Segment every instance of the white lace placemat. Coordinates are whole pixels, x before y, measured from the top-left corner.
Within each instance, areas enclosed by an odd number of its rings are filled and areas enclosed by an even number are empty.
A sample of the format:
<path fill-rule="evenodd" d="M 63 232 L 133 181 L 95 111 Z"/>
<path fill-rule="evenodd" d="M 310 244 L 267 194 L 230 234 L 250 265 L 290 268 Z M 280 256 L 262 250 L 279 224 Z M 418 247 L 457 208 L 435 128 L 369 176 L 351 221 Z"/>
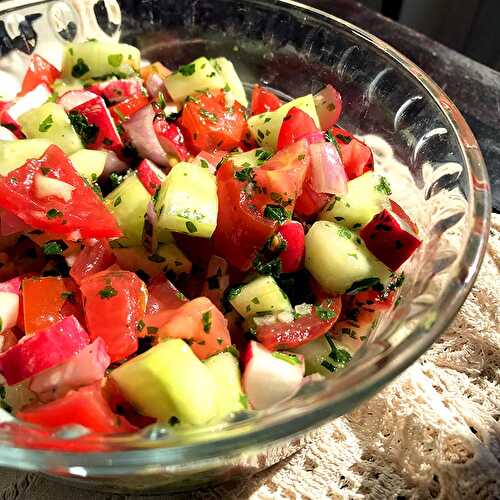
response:
<path fill-rule="evenodd" d="M 500 307 L 500 215 L 494 215 L 488 250 L 481 272 L 473 290 L 450 329 L 423 357 L 383 391 L 351 414 L 325 425 L 306 447 L 285 461 L 244 482 L 222 485 L 214 489 L 192 493 L 184 498 L 216 499 L 245 498 L 268 500 L 296 498 L 319 499 L 329 498 L 418 499 L 436 498 L 449 499 L 500 499 Z M 53 500 L 111 500 L 126 499 L 117 495 L 101 495 L 77 490 L 35 474 L 0 470 L 0 499 Z"/>

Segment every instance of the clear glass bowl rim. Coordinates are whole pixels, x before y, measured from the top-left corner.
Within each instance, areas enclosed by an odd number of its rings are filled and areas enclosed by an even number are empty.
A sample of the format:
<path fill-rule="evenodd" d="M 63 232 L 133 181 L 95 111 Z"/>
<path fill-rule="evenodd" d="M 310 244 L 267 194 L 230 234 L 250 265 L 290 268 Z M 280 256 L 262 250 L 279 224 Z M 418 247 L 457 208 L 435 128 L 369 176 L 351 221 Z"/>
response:
<path fill-rule="evenodd" d="M 322 394 L 322 400 L 307 408 L 287 408 L 277 413 L 264 415 L 252 422 L 252 430 L 241 429 L 199 442 L 174 446 L 120 450 L 128 438 L 103 438 L 115 451 L 84 453 L 27 449 L 11 445 L 8 431 L 0 431 L 0 465 L 9 467 L 53 473 L 71 474 L 83 477 L 90 476 L 109 477 L 127 474 L 150 474 L 161 472 L 195 469 L 207 461 L 213 465 L 219 460 L 254 452 L 288 440 L 324 422 L 333 416 L 343 414 L 368 398 L 402 372 L 422 355 L 450 324 L 468 295 L 480 268 L 487 244 L 491 209 L 491 199 L 487 171 L 478 145 L 469 127 L 456 107 L 436 83 L 417 66 L 387 43 L 350 23 L 332 15 L 292 0 L 271 0 L 274 6 L 290 7 L 335 24 L 337 28 L 362 39 L 402 68 L 423 87 L 434 101 L 456 137 L 464 159 L 464 170 L 468 176 L 470 188 L 467 231 L 455 265 L 455 272 L 442 291 L 440 299 L 431 309 L 439 312 L 433 325 L 426 331 L 419 322 L 410 335 L 400 344 L 397 359 L 390 359 L 381 370 L 367 377 L 363 369 L 344 375 L 341 380 L 351 388 L 337 395 L 333 386 Z M 253 4 L 259 5 L 260 0 L 251 0 Z"/>

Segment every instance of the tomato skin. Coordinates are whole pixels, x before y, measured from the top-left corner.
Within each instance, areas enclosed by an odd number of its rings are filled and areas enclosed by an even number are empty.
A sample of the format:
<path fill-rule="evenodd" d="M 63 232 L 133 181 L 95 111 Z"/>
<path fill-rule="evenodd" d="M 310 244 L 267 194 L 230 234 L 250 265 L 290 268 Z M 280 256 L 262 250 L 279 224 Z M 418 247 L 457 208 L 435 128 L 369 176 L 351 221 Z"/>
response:
<path fill-rule="evenodd" d="M 21 91 L 18 95 L 22 96 L 37 87 L 39 84 L 44 83 L 50 86 L 54 83 L 54 81 L 60 77 L 60 71 L 52 65 L 40 55 L 34 54 L 31 59 L 29 67 L 23 79 Z"/>
<path fill-rule="evenodd" d="M 347 175 L 349 180 L 356 178 L 369 171 L 373 171 L 374 167 L 373 156 L 371 149 L 361 141 L 353 136 L 352 134 L 344 129 L 336 127 L 333 127 L 332 132 L 340 149 L 341 158 Z"/>
<path fill-rule="evenodd" d="M 12 212 L 27 224 L 45 231 L 70 237 L 76 232 L 79 237 L 88 238 L 108 238 L 121 237 L 122 233 L 113 217 L 91 187 L 85 184 L 61 149 L 52 144 L 39 160 L 29 160 L 24 166 L 12 171 L 6 177 L 0 177 L 0 207 Z M 67 183 L 75 188 L 72 192 L 71 200 L 67 202 L 56 196 L 52 196 L 42 199 L 36 198 L 34 178 L 37 173 L 43 174 L 46 168 L 50 169 L 47 175 Z M 49 215 L 54 212 L 54 216 Z"/>
<path fill-rule="evenodd" d="M 195 94 L 185 105 L 179 122 L 191 146 L 197 153 L 203 151 L 212 152 L 216 150 L 230 151 L 239 146 L 248 130 L 248 126 L 244 114 L 244 109 L 239 102 L 235 101 L 231 108 L 226 106 L 224 90 L 213 90 Z"/>
<path fill-rule="evenodd" d="M 76 258 L 70 271 L 70 275 L 77 284 L 81 284 L 82 280 L 86 277 L 99 272 L 106 270 L 116 262 L 116 258 L 111 249 L 108 240 L 102 239 L 95 241 L 90 240 L 85 243 L 85 246 Z"/>
<path fill-rule="evenodd" d="M 24 320 L 24 329 L 27 335 L 47 328 L 59 322 L 66 317 L 74 315 L 81 321 L 82 315 L 81 303 L 78 288 L 71 278 L 49 277 L 38 277 L 34 278 L 28 278 L 23 280 L 22 289 Z"/>
<path fill-rule="evenodd" d="M 116 124 L 120 124 L 124 122 L 129 120 L 135 113 L 149 104 L 149 99 L 141 93 L 138 93 L 127 98 L 121 102 L 110 107 L 109 110 Z"/>
<path fill-rule="evenodd" d="M 181 338 L 190 340 L 191 348 L 196 355 L 201 359 L 205 359 L 230 346 L 231 342 L 229 331 L 227 327 L 227 321 L 223 315 L 211 301 L 205 297 L 198 297 L 185 304 L 178 308 L 173 316 L 158 332 L 159 339 L 170 338 Z"/>
<path fill-rule="evenodd" d="M 144 320 L 146 327 L 159 328 L 169 321 L 175 313 L 183 304 L 187 303 L 187 299 L 183 296 L 171 282 L 163 276 L 159 276 L 153 280 L 148 289 L 148 299 L 145 318 Z M 148 334 L 147 328 L 138 335 L 143 336 Z"/>
<path fill-rule="evenodd" d="M 283 273 L 289 273 L 298 271 L 302 266 L 305 249 L 305 237 L 304 228 L 302 224 L 296 221 L 291 221 L 284 224 L 279 228 L 278 232 L 286 243 L 286 247 L 279 255 L 281 263 L 281 268 Z"/>
<path fill-rule="evenodd" d="M 270 91 L 265 89 L 258 85 L 255 85 L 252 92 L 251 107 L 251 116 L 266 112 L 273 111 L 279 108 L 283 103 L 279 98 Z"/>
<path fill-rule="evenodd" d="M 88 277 L 84 278 L 81 284 L 81 291 L 83 299 L 86 321 L 90 337 L 93 341 L 98 337 L 102 337 L 105 342 L 112 362 L 124 359 L 137 351 L 138 345 L 138 323 L 143 320 L 147 299 L 147 290 L 144 283 L 133 273 L 128 271 L 103 271 Z"/>
<path fill-rule="evenodd" d="M 277 145 L 277 150 L 280 150 L 294 143 L 302 137 L 310 135 L 320 131 L 311 117 L 301 109 L 294 107 L 292 107 L 288 112 L 284 119 L 279 133 Z"/>
<path fill-rule="evenodd" d="M 100 382 L 92 385 L 68 392 L 64 397 L 30 410 L 25 410 L 17 413 L 16 417 L 27 422 L 51 428 L 58 428 L 66 425 L 77 424 L 84 426 L 94 432 L 107 434 L 132 432 L 138 430 L 122 417 L 112 412 L 102 393 Z"/>
<path fill-rule="evenodd" d="M 295 213 L 300 216 L 308 218 L 313 216 L 320 212 L 327 204 L 331 198 L 331 195 L 323 193 L 317 193 L 312 187 L 309 180 L 306 180 L 303 186 L 303 190 L 301 194 L 297 199 L 295 207 Z"/>
<path fill-rule="evenodd" d="M 325 334 L 339 318 L 342 306 L 342 302 L 340 296 L 325 299 L 320 306 L 333 312 L 333 317 L 330 319 L 322 320 L 318 315 L 316 306 L 310 314 L 299 318 L 289 323 L 277 323 L 270 325 L 259 326 L 256 331 L 257 338 L 264 346 L 270 350 L 294 348 L 307 343 Z"/>
<path fill-rule="evenodd" d="M 251 201 L 247 199 L 241 189 L 245 186 L 234 177 L 233 162 L 225 162 L 217 172 L 217 181 L 219 204 L 217 227 L 212 238 L 217 255 L 223 256 L 229 263 L 243 271 L 250 269 L 258 252 L 265 244 L 275 230 L 276 222 L 265 218 L 251 206 Z"/>

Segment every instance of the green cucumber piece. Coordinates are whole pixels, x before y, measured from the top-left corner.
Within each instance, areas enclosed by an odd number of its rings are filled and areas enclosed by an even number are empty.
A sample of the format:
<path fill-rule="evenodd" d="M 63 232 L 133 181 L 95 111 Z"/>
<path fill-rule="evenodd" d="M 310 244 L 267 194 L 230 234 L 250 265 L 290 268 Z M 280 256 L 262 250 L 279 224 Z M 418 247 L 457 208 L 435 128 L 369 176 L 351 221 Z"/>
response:
<path fill-rule="evenodd" d="M 113 251 L 121 268 L 127 270 L 134 272 L 141 272 L 145 273 L 152 278 L 160 274 L 174 273 L 177 277 L 186 274 L 190 274 L 192 269 L 192 263 L 174 243 L 168 243 L 164 244 L 160 244 L 154 254 L 148 253 L 143 247 L 119 248 L 114 248 Z"/>
<path fill-rule="evenodd" d="M 64 53 L 61 77 L 66 80 L 78 79 L 87 80 L 92 78 L 99 79 L 106 79 L 112 76 L 120 78 L 126 78 L 134 74 L 139 70 L 141 57 L 140 52 L 137 48 L 130 45 L 110 42 L 104 42 L 94 40 L 86 42 L 68 45 Z"/>
<path fill-rule="evenodd" d="M 173 100 L 178 103 L 183 103 L 188 96 L 204 90 L 219 89 L 223 89 L 226 84 L 224 79 L 215 69 L 206 57 L 200 57 L 191 63 L 182 66 L 175 72 L 169 75 L 165 80 L 165 86 Z"/>
<path fill-rule="evenodd" d="M 144 218 L 151 196 L 145 188 L 135 173 L 127 177 L 118 187 L 106 196 L 105 201 L 107 206 L 116 219 L 124 235 L 119 241 L 120 245 L 130 247 L 142 245 L 142 239 L 144 222 Z"/>
<path fill-rule="evenodd" d="M 331 348 L 324 335 L 312 341 L 290 350 L 292 352 L 304 355 L 305 367 L 306 376 L 314 373 L 318 373 L 324 376 L 328 376 L 331 375 L 331 371 L 322 366 L 322 362 L 326 360 L 331 352 Z"/>
<path fill-rule="evenodd" d="M 216 420 L 221 420 L 228 414 L 246 409 L 244 403 L 245 399 L 240 382 L 241 378 L 239 363 L 236 357 L 229 352 L 222 352 L 206 360 L 205 363 L 214 379 L 217 387 L 216 394 L 216 399 L 217 413 Z"/>
<path fill-rule="evenodd" d="M 296 107 L 307 113 L 314 121 L 319 128 L 320 126 L 319 119 L 317 114 L 313 96 L 311 94 L 295 99 L 283 105 L 275 111 L 263 113 L 258 115 L 252 116 L 248 121 L 249 130 L 259 146 L 266 148 L 272 151 L 275 150 L 281 126 L 286 115 L 292 107 Z"/>
<path fill-rule="evenodd" d="M 273 277 L 269 276 L 261 276 L 238 289 L 234 289 L 229 295 L 229 301 L 239 314 L 246 318 L 256 315 L 270 314 L 285 311 L 293 311 L 288 297 L 278 285 Z"/>
<path fill-rule="evenodd" d="M 248 101 L 244 87 L 234 67 L 233 63 L 226 58 L 221 57 L 209 60 L 215 69 L 222 77 L 225 80 L 226 84 L 225 90 L 232 92 L 236 100 L 244 107 L 248 107 Z"/>
<path fill-rule="evenodd" d="M 210 369 L 196 357 L 189 346 L 183 341 L 179 339 L 170 339 L 153 347 L 144 353 L 130 360 L 111 372 L 111 377 L 117 384 L 124 397 L 142 414 L 162 420 L 167 420 L 175 416 L 179 419 L 182 424 L 204 425 L 217 416 L 217 387 Z"/>
<path fill-rule="evenodd" d="M 80 90 L 84 89 L 84 85 L 81 81 L 77 79 L 65 80 L 57 79 L 52 85 L 52 89 L 55 94 L 59 97 L 70 91 L 75 90 Z"/>
<path fill-rule="evenodd" d="M 227 160 L 232 162 L 236 168 L 258 168 L 273 155 L 271 152 L 263 148 L 258 148 L 245 152 L 237 153 L 233 153 L 228 156 Z"/>
<path fill-rule="evenodd" d="M 39 107 L 22 114 L 18 119 L 23 132 L 29 140 L 36 138 L 45 139 L 57 145 L 68 155 L 70 155 L 84 147 L 79 136 L 73 128 L 69 119 L 63 107 L 57 103 L 48 102 Z"/>
<path fill-rule="evenodd" d="M 320 220 L 327 220 L 355 230 L 360 228 L 370 222 L 374 216 L 384 209 L 390 207 L 390 188 L 385 178 L 373 172 L 368 172 L 348 182 L 348 191 L 346 195 L 342 197 L 335 197 L 332 201 L 323 211 L 320 216 Z"/>
<path fill-rule="evenodd" d="M 6 176 L 12 171 L 24 165 L 28 159 L 39 159 L 52 143 L 50 141 L 43 139 L 26 139 L 28 140 L 6 141 L 0 141 L 0 175 Z"/>
<path fill-rule="evenodd" d="M 163 182 L 155 206 L 158 216 L 158 229 L 182 233 L 197 237 L 210 238 L 215 230 L 217 222 L 218 202 L 216 180 L 215 176 L 207 169 L 192 163 L 180 162 L 173 167 L 167 177 Z"/>
<path fill-rule="evenodd" d="M 108 153 L 104 151 L 82 149 L 69 156 L 69 158 L 75 168 L 81 176 L 94 183 L 103 173 Z"/>
<path fill-rule="evenodd" d="M 377 278 L 383 283 L 387 282 L 391 274 L 388 268 L 371 254 L 360 237 L 354 232 L 338 224 L 327 221 L 317 221 L 311 228 L 305 238 L 305 266 L 326 292 L 332 293 L 344 293 L 350 289 L 354 283 L 373 278 Z"/>

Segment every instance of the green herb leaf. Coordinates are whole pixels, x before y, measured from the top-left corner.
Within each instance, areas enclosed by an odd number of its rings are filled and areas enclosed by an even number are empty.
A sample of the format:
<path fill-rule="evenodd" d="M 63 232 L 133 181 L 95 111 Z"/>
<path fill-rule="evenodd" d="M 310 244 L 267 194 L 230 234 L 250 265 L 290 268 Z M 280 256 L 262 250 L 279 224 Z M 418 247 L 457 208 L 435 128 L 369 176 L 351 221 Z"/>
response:
<path fill-rule="evenodd" d="M 295 355 L 291 354 L 287 354 L 277 351 L 272 353 L 272 356 L 276 358 L 286 362 L 293 365 L 301 364 L 301 362 L 299 358 Z"/>
<path fill-rule="evenodd" d="M 123 55 L 121 54 L 110 54 L 108 57 L 108 62 L 110 66 L 115 67 L 115 68 L 120 66 L 122 63 L 123 59 Z"/>
<path fill-rule="evenodd" d="M 53 123 L 53 117 L 50 113 L 40 124 L 38 129 L 39 131 L 40 132 L 46 132 L 52 127 Z"/>
<path fill-rule="evenodd" d="M 216 115 L 213 113 L 203 108 L 200 108 L 199 110 L 199 114 L 204 118 L 214 123 L 217 123 L 218 119 Z"/>
<path fill-rule="evenodd" d="M 211 311 L 207 311 L 203 313 L 202 314 L 202 320 L 203 328 L 205 333 L 209 333 L 210 330 L 212 325 L 212 320 Z"/>
<path fill-rule="evenodd" d="M 264 216 L 269 219 L 276 221 L 280 224 L 286 223 L 289 219 L 289 214 L 282 206 L 278 205 L 266 205 L 264 212 Z"/>
<path fill-rule="evenodd" d="M 349 144 L 352 141 L 353 137 L 343 134 L 339 133 L 334 136 L 339 140 L 345 144 Z"/>
<path fill-rule="evenodd" d="M 320 305 L 319 305 L 315 307 L 316 313 L 320 320 L 323 321 L 329 321 L 333 319 L 336 315 L 335 311 L 329 309 Z"/>
<path fill-rule="evenodd" d="M 68 246 L 64 241 L 60 240 L 52 240 L 54 241 L 49 241 L 44 244 L 43 247 L 43 251 L 44 255 L 50 256 L 53 255 L 59 255 L 63 253 L 68 247 Z"/>
<path fill-rule="evenodd" d="M 53 219 L 57 217 L 62 217 L 63 215 L 63 213 L 58 210 L 54 208 L 50 209 L 46 212 L 46 217 L 49 219 Z"/>
<path fill-rule="evenodd" d="M 247 167 L 240 170 L 235 171 L 234 176 L 236 179 L 242 182 L 253 182 L 254 180 L 254 169 L 250 167 Z"/>
<path fill-rule="evenodd" d="M 382 176 L 379 183 L 375 188 L 378 192 L 380 192 L 389 196 L 392 194 L 392 191 L 389 183 L 386 177 Z"/>
<path fill-rule="evenodd" d="M 148 260 L 149 260 L 156 263 L 161 263 L 165 262 L 166 258 L 162 256 L 157 254 L 153 254 L 153 255 L 148 256 Z"/>
<path fill-rule="evenodd" d="M 186 221 L 185 226 L 186 224 L 186 227 L 189 232 L 189 233 L 193 233 L 197 232 L 197 228 L 195 224 L 191 221 Z"/>
<path fill-rule="evenodd" d="M 109 299 L 113 297 L 118 295 L 118 293 L 116 289 L 115 289 L 110 285 L 106 285 L 103 289 L 98 292 L 101 298 L 104 299 Z"/>
<path fill-rule="evenodd" d="M 137 330 L 140 332 L 144 329 L 145 325 L 144 321 L 143 320 L 139 320 L 137 324 Z"/>
<path fill-rule="evenodd" d="M 73 66 L 72 71 L 71 73 L 74 78 L 80 78 L 87 73 L 90 69 L 88 65 L 86 64 L 82 58 L 77 58 L 77 63 Z"/>
<path fill-rule="evenodd" d="M 96 141 L 97 135 L 99 131 L 99 127 L 93 124 L 91 125 L 83 114 L 77 111 L 70 111 L 68 115 L 72 125 L 75 130 L 80 137 L 82 141 L 85 146 Z"/>
<path fill-rule="evenodd" d="M 368 278 L 354 282 L 351 286 L 345 293 L 350 295 L 354 295 L 360 292 L 368 289 L 376 285 L 380 284 L 380 279 L 376 277 L 371 277 L 373 278 Z"/>
<path fill-rule="evenodd" d="M 113 206 L 116 207 L 120 205 L 122 201 L 121 196 L 117 196 L 119 197 L 116 197 L 113 203 Z"/>
<path fill-rule="evenodd" d="M 248 398 L 245 394 L 241 393 L 240 392 L 239 401 L 241 405 L 242 405 L 244 409 L 248 409 Z"/>
<path fill-rule="evenodd" d="M 196 69 L 195 63 L 190 63 L 192 64 L 183 65 L 178 68 L 178 72 L 185 77 L 193 75 Z"/>

